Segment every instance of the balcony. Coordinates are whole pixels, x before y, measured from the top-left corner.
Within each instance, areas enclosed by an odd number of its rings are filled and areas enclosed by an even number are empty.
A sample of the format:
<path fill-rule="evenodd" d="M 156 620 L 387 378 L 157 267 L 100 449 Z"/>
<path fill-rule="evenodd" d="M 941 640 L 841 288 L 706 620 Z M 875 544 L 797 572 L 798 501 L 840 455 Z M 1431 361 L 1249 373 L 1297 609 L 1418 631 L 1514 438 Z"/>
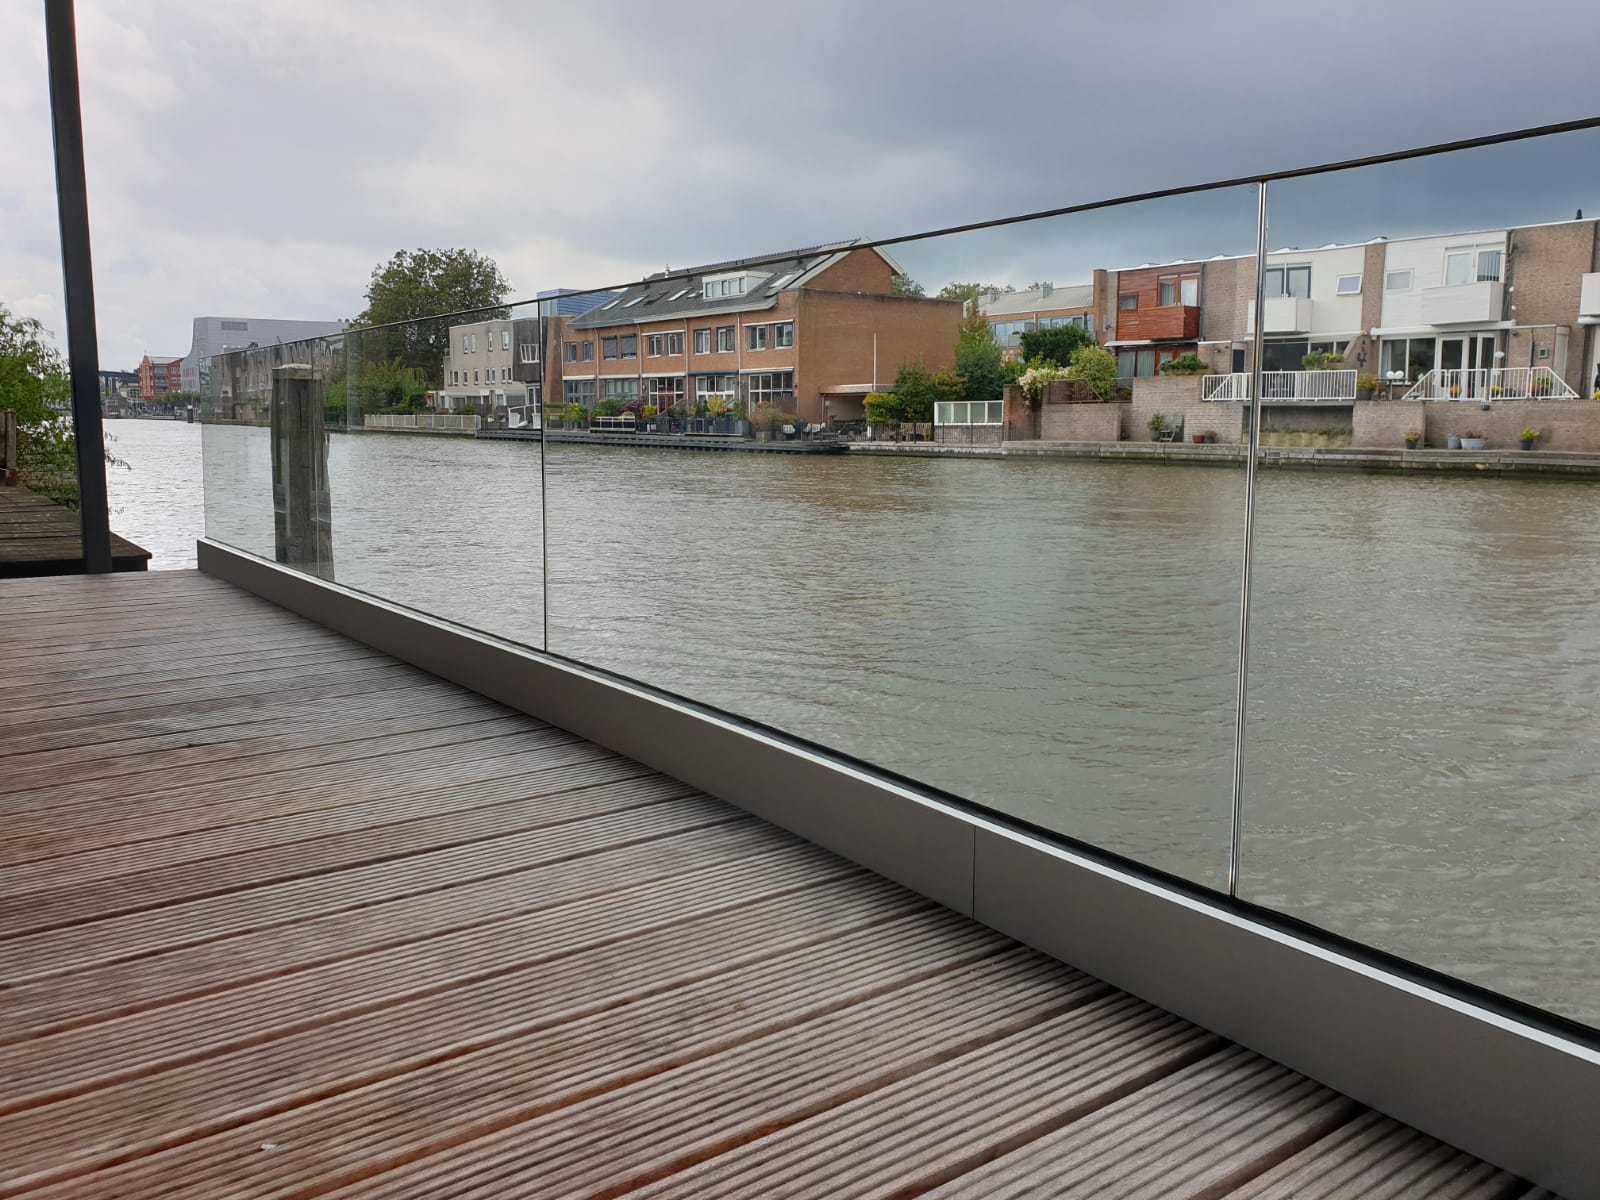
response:
<path fill-rule="evenodd" d="M 1306 297 L 1280 296 L 1268 298 L 1265 303 L 1265 317 L 1264 334 L 1306 333 L 1311 330 L 1313 301 Z M 1247 311 L 1247 333 L 1255 333 L 1255 303 L 1250 301 Z"/>
<path fill-rule="evenodd" d="M 1320 403 L 1351 403 L 1356 399 L 1358 374 L 1354 369 L 1262 372 L 1262 391 L 1266 402 Z M 1202 386 L 1202 399 L 1211 402 L 1230 402 L 1248 400 L 1250 396 L 1251 378 L 1249 372 L 1206 376 Z"/>
<path fill-rule="evenodd" d="M 1117 341 L 1195 340 L 1199 335 L 1200 310 L 1198 306 L 1169 305 L 1118 312 L 1116 326 Z"/>
<path fill-rule="evenodd" d="M 1588 273 L 1582 276 L 1579 309 L 1579 321 L 1583 324 L 1600 324 L 1600 273 Z"/>
<path fill-rule="evenodd" d="M 1496 280 L 1475 283 L 1425 288 L 1420 293 L 1420 317 L 1423 324 L 1434 325 L 1468 324 L 1496 322 L 1502 319 L 1503 285 Z"/>

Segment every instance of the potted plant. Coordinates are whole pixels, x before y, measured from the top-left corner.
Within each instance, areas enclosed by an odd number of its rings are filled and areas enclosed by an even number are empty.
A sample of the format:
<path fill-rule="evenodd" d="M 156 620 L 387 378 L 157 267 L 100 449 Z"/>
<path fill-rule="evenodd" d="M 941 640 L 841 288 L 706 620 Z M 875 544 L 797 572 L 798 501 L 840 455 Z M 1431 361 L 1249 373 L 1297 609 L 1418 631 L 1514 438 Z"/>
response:
<path fill-rule="evenodd" d="M 1450 385 L 1448 389 L 1449 396 L 1453 400 L 1459 398 L 1463 389 L 1459 383 L 1455 383 Z"/>
<path fill-rule="evenodd" d="M 1196 431 L 1191 433 L 1191 438 L 1192 444 L 1199 445 L 1205 444 L 1205 434 L 1201 431 Z"/>
<path fill-rule="evenodd" d="M 1357 401 L 1371 401 L 1374 397 L 1378 381 L 1373 375 L 1359 375 L 1357 382 Z"/>
<path fill-rule="evenodd" d="M 1479 450 L 1485 447 L 1486 439 L 1480 431 L 1464 431 L 1460 436 L 1461 448 L 1469 450 Z"/>
<path fill-rule="evenodd" d="M 1490 397 L 1500 397 L 1503 393 L 1503 388 L 1499 385 L 1491 385 L 1490 389 Z"/>
<path fill-rule="evenodd" d="M 1540 398 L 1548 397 L 1552 390 L 1552 383 L 1550 377 L 1541 375 L 1532 379 L 1529 389 L 1530 395 Z"/>
<path fill-rule="evenodd" d="M 1404 435 L 1404 439 L 1405 447 L 1409 450 L 1414 450 L 1418 448 L 1421 440 L 1421 432 L 1417 430 L 1409 430 Z"/>
<path fill-rule="evenodd" d="M 1207 430 L 1203 431 L 1204 444 L 1214 444 L 1218 437 L 1216 430 Z"/>
<path fill-rule="evenodd" d="M 1539 436 L 1539 430 L 1530 427 L 1521 431 L 1519 437 L 1521 449 L 1525 451 L 1533 449 L 1535 443 Z"/>
<path fill-rule="evenodd" d="M 1148 419 L 1147 426 L 1150 432 L 1152 441 L 1158 440 L 1161 433 L 1165 428 L 1167 423 L 1164 414 L 1156 412 Z"/>

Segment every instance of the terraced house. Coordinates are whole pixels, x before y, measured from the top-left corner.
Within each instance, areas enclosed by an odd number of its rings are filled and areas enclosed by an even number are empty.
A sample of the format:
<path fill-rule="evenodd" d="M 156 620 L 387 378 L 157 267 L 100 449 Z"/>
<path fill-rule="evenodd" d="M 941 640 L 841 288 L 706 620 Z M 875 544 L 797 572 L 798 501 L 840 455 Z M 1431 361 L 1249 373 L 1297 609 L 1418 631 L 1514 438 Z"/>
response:
<path fill-rule="evenodd" d="M 895 296 L 892 283 L 899 266 L 885 253 L 853 241 L 797 250 L 778 258 L 744 259 L 653 277 L 623 290 L 588 313 L 551 320 L 552 361 L 546 365 L 546 387 L 559 377 L 563 401 L 592 407 L 603 399 L 666 408 L 721 401 L 736 406 L 770 405 L 815 423 L 862 418 L 864 396 L 890 386 L 900 365 L 920 361 L 932 372 L 952 365 L 961 314 L 959 302 Z"/>

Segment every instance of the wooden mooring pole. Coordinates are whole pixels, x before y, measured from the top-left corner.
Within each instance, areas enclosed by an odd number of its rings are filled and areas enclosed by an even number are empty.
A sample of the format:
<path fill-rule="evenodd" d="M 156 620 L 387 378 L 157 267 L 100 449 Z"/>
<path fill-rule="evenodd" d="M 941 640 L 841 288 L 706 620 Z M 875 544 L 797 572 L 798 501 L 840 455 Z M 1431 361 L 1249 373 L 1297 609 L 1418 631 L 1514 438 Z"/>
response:
<path fill-rule="evenodd" d="M 330 581 L 334 578 L 330 501 L 327 464 L 328 440 L 324 423 L 322 388 L 310 364 L 289 364 L 272 369 L 271 436 L 275 545 L 276 561 Z"/>

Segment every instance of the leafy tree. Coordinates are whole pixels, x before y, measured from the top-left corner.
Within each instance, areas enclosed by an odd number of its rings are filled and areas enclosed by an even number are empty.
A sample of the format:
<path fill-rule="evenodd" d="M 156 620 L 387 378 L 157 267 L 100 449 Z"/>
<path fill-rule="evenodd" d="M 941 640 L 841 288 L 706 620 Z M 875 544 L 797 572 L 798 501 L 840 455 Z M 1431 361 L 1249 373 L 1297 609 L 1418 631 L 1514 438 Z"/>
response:
<path fill-rule="evenodd" d="M 350 401 L 354 396 L 356 410 L 361 413 L 409 413 L 425 410 L 426 378 L 420 369 L 404 366 L 397 361 L 376 363 L 350 360 L 350 375 L 334 378 L 324 389 L 325 419 L 330 423 L 342 423 L 348 420 Z"/>
<path fill-rule="evenodd" d="M 428 379 L 442 383 L 443 364 L 448 348 L 449 319 L 440 319 L 441 314 L 472 312 L 470 319 L 499 319 L 509 315 L 503 304 L 510 286 L 492 259 L 468 249 L 415 250 L 400 250 L 387 262 L 374 267 L 366 294 L 367 306 L 354 320 L 355 327 L 393 326 L 364 333 L 357 339 L 360 355 L 369 361 L 392 362 L 424 371 Z"/>
<path fill-rule="evenodd" d="M 1090 345 L 1078 350 L 1067 373 L 1067 378 L 1086 380 L 1104 400 L 1111 400 L 1115 391 L 1118 377 L 1116 356 L 1110 351 L 1095 345 Z"/>
<path fill-rule="evenodd" d="M 925 290 L 922 285 L 904 273 L 896 273 L 892 279 L 892 291 L 894 295 L 911 298 L 925 298 Z"/>
<path fill-rule="evenodd" d="M 992 292 L 1006 294 L 1015 292 L 1016 288 L 1011 284 L 1001 285 L 985 284 L 978 282 L 951 282 L 942 287 L 936 297 L 940 299 L 970 301 Z"/>
<path fill-rule="evenodd" d="M 910 422 L 932 422 L 933 405 L 939 397 L 933 381 L 922 362 L 904 364 L 897 373 L 892 392 L 898 400 L 902 411 L 900 420 Z"/>
<path fill-rule="evenodd" d="M 71 420 L 63 411 L 71 404 L 71 385 L 66 363 L 37 319 L 15 316 L 0 304 L 0 409 L 16 414 L 18 433 L 18 472 L 21 483 L 59 502 L 76 506 L 78 499 L 75 444 Z"/>
<path fill-rule="evenodd" d="M 1082 348 L 1095 345 L 1094 336 L 1080 326 L 1069 325 L 1037 329 L 1021 334 L 1022 357 L 1029 362 L 1042 361 L 1051 362 L 1064 367 L 1070 365 L 1076 353 Z"/>
<path fill-rule="evenodd" d="M 865 419 L 869 425 L 879 425 L 895 423 L 905 420 L 903 401 L 893 393 L 871 393 L 864 398 Z"/>
<path fill-rule="evenodd" d="M 958 343 L 955 354 L 955 368 L 966 380 L 966 399 L 976 401 L 1000 400 L 1008 378 L 1001 348 L 992 338 L 985 344 Z"/>

